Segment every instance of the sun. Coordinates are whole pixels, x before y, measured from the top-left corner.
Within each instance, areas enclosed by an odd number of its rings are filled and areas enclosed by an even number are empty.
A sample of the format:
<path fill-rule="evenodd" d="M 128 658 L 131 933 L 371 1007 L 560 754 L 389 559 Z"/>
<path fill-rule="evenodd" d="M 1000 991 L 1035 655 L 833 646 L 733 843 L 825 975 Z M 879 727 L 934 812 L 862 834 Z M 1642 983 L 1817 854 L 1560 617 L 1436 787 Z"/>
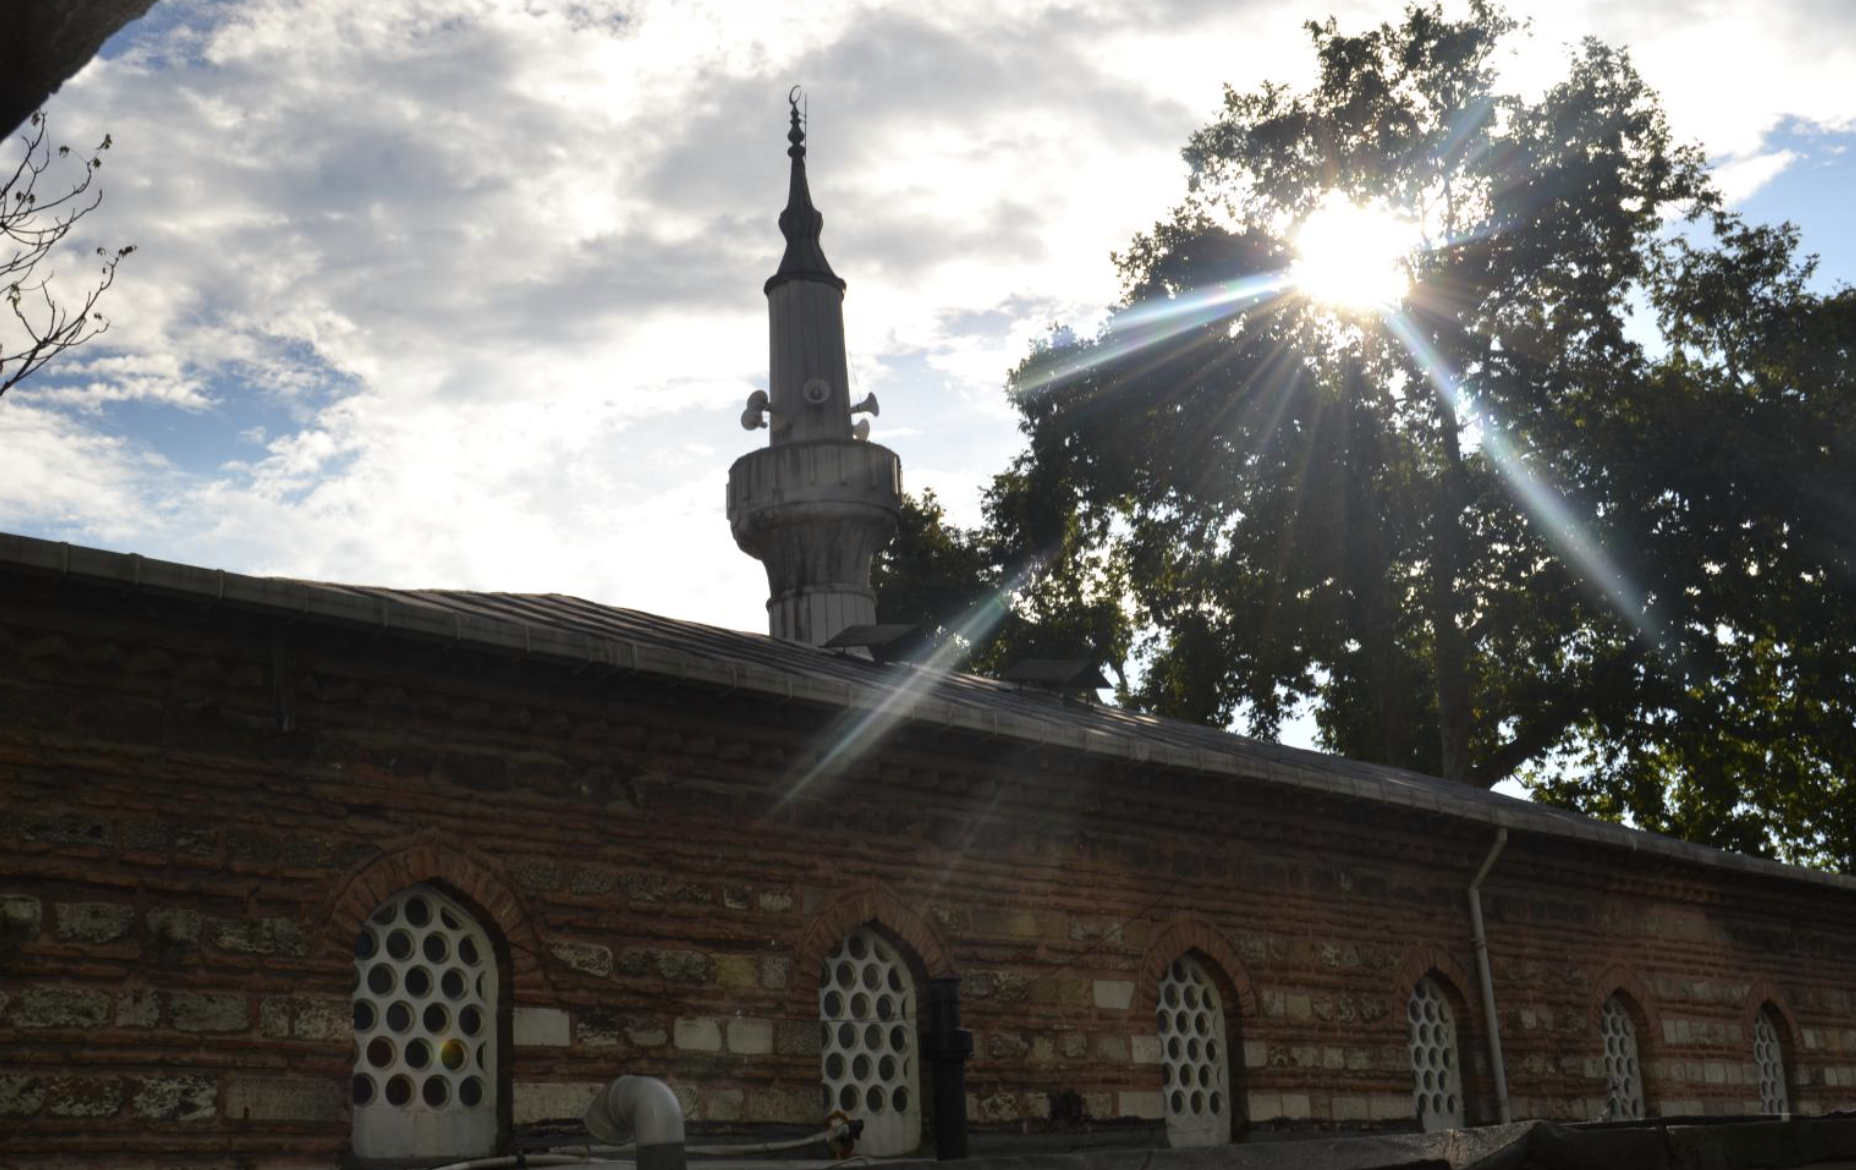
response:
<path fill-rule="evenodd" d="M 1296 228 L 1293 241 L 1296 258 L 1290 273 L 1295 284 L 1306 296 L 1341 310 L 1364 311 L 1394 306 L 1411 287 L 1407 258 L 1420 239 L 1416 225 L 1382 208 L 1364 207 L 1332 194 Z"/>

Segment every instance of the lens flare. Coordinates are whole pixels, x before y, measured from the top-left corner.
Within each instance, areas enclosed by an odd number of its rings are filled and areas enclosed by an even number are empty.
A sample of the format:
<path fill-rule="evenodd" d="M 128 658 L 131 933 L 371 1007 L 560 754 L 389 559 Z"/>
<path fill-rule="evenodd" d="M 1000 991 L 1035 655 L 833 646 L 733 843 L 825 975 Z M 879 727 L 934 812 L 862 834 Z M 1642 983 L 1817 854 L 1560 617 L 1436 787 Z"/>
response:
<path fill-rule="evenodd" d="M 1293 241 L 1297 258 L 1289 273 L 1296 286 L 1310 298 L 1342 310 L 1369 311 L 1395 306 L 1410 288 L 1411 276 L 1406 258 L 1421 244 L 1418 226 L 1383 209 L 1354 204 L 1338 194 L 1331 194 L 1296 230 Z"/>
<path fill-rule="evenodd" d="M 1524 452 L 1515 448 L 1497 427 L 1483 427 L 1479 437 L 1480 449 L 1499 473 L 1513 498 L 1520 504 L 1550 545 L 1597 589 L 1624 620 L 1646 638 L 1656 642 L 1661 634 L 1643 591 L 1630 581 L 1591 531 L 1591 525 L 1576 515 L 1562 494 L 1541 483 L 1528 466 Z M 1462 416 L 1468 410 L 1459 379 L 1452 367 L 1408 317 L 1397 312 L 1385 315 L 1387 327 L 1417 361 L 1437 392 Z"/>

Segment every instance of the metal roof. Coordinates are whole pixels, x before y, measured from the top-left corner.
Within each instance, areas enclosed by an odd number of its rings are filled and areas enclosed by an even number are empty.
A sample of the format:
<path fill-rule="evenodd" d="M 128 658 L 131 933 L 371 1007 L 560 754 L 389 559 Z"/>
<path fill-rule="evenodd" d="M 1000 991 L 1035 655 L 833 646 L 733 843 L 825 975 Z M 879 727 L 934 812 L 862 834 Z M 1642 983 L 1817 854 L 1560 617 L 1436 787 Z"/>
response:
<path fill-rule="evenodd" d="M 599 604 L 566 595 L 377 588 L 247 576 L 15 535 L 0 534 L 0 565 L 291 616 L 565 663 L 641 673 L 865 712 L 874 720 L 904 720 L 948 729 L 972 731 L 1096 757 L 1189 770 L 1443 815 L 1457 820 L 1625 850 L 1723 870 L 1856 892 L 1856 877 L 1811 870 L 1686 842 L 1418 773 L 1253 739 L 1212 728 L 1062 698 L 982 677 L 868 660 L 798 643 Z"/>

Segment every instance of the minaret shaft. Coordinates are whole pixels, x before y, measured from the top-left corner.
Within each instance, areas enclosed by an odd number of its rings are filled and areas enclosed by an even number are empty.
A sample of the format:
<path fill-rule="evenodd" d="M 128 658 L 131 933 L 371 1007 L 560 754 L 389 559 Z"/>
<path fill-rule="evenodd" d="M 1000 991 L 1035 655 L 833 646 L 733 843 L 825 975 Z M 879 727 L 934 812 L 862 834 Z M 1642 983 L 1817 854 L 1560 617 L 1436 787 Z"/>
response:
<path fill-rule="evenodd" d="M 842 308 L 843 292 L 831 284 L 810 280 L 790 280 L 769 290 L 771 443 L 775 445 L 819 439 L 852 439 L 850 403 Z"/>

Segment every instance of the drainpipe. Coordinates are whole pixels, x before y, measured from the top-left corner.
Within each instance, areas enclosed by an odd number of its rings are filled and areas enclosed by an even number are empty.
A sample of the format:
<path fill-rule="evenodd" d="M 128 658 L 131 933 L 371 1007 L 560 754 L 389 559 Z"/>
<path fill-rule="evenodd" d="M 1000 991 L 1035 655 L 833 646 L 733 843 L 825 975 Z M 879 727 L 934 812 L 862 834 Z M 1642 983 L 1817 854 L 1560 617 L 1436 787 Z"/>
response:
<path fill-rule="evenodd" d="M 933 1065 L 934 1140 L 937 1160 L 957 1160 L 969 1157 L 964 1063 L 971 1056 L 974 1047 L 972 1033 L 960 1027 L 960 978 L 942 977 L 928 980 L 929 1032 L 928 1055 Z"/>
<path fill-rule="evenodd" d="M 636 1140 L 636 1170 L 686 1170 L 685 1127 L 680 1105 L 674 1093 L 664 1082 L 648 1076 L 628 1075 L 617 1078 L 594 1098 L 585 1115 L 585 1124 L 594 1137 L 616 1146 Z"/>
<path fill-rule="evenodd" d="M 1480 896 L 1481 885 L 1504 848 L 1508 838 L 1508 828 L 1500 827 L 1492 847 L 1467 891 L 1471 920 L 1492 1076 L 1496 1089 L 1500 1122 L 1511 1123 L 1512 1117 L 1505 1072 Z"/>

